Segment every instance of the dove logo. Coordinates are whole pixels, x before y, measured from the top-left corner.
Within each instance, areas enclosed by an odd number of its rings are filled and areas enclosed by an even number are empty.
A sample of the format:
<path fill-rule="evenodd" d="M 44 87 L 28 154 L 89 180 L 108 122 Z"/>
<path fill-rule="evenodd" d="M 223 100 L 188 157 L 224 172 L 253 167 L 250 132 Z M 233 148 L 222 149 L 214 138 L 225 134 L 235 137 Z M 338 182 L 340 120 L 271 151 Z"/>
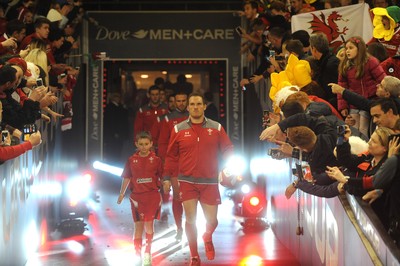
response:
<path fill-rule="evenodd" d="M 137 31 L 132 34 L 132 37 L 139 39 L 143 39 L 146 38 L 147 34 L 148 36 L 148 31 L 142 29 L 138 31 Z"/>
<path fill-rule="evenodd" d="M 131 32 L 128 30 L 119 31 L 115 30 L 111 30 L 103 26 L 101 27 L 99 27 L 96 36 L 96 40 L 127 40 L 130 38 Z"/>

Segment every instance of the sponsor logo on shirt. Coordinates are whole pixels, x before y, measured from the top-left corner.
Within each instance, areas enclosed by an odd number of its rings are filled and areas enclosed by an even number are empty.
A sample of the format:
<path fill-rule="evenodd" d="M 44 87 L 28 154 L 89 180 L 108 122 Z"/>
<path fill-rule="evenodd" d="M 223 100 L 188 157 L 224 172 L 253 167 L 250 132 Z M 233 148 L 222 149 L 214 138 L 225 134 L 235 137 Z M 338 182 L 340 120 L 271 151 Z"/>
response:
<path fill-rule="evenodd" d="M 186 131 L 185 133 L 184 131 L 184 137 L 190 137 L 191 136 L 190 132 Z"/>
<path fill-rule="evenodd" d="M 148 178 L 138 178 L 136 182 L 139 184 L 147 183 L 151 183 L 152 182 L 152 178 L 150 177 Z"/>

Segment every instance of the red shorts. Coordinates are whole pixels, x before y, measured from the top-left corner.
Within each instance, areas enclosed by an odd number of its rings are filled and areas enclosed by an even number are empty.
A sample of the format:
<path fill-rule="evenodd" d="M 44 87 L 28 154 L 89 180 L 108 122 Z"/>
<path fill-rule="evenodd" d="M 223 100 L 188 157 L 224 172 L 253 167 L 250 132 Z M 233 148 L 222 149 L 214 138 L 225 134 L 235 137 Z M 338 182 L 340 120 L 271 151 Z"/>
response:
<path fill-rule="evenodd" d="M 155 192 L 150 192 L 138 195 L 133 195 L 131 194 L 130 198 L 132 215 L 134 222 L 143 221 L 150 221 L 155 219 L 160 220 L 161 202 L 161 194 L 157 191 L 153 191 Z"/>
<path fill-rule="evenodd" d="M 221 199 L 219 191 L 218 184 L 195 184 L 183 181 L 179 181 L 180 199 L 181 201 L 185 201 L 193 199 L 198 199 L 202 203 L 210 205 L 217 205 L 221 204 Z"/>

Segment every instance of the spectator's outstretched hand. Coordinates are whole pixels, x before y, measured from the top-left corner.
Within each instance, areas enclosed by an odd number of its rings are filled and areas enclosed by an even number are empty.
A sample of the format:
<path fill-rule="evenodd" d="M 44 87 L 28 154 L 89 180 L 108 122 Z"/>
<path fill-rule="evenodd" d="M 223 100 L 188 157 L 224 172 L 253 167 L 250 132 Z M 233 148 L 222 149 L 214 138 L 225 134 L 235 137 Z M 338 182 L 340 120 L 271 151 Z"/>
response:
<path fill-rule="evenodd" d="M 289 184 L 291 185 L 288 185 L 285 191 L 285 195 L 287 199 L 290 199 L 292 195 L 293 195 L 297 188 L 295 187 L 293 183 Z"/>
<path fill-rule="evenodd" d="M 261 75 L 255 75 L 251 77 L 250 80 L 251 83 L 256 83 L 262 79 L 264 77 Z"/>
<path fill-rule="evenodd" d="M 58 118 L 64 117 L 64 115 L 62 114 L 60 114 L 54 111 L 49 108 L 50 109 L 46 110 L 51 116 L 54 122 L 56 122 Z"/>
<path fill-rule="evenodd" d="M 32 147 L 34 147 L 40 144 L 41 142 L 41 134 L 39 130 L 38 132 L 36 132 L 30 135 L 29 140 L 28 140 L 32 145 Z"/>
<path fill-rule="evenodd" d="M 263 141 L 265 140 L 270 141 L 272 141 L 278 133 L 283 133 L 278 125 L 279 124 L 275 124 L 265 129 L 261 134 L 259 138 Z"/>
<path fill-rule="evenodd" d="M 400 137 L 397 136 L 390 140 L 389 144 L 388 157 L 390 157 L 399 153 L 400 147 Z"/>
<path fill-rule="evenodd" d="M 1 41 L 1 45 L 6 48 L 16 49 L 17 47 L 17 43 L 15 38 L 10 38 L 6 40 L 2 42 Z"/>
<path fill-rule="evenodd" d="M 326 166 L 327 170 L 325 171 L 328 176 L 333 179 L 339 182 L 345 183 L 347 182 L 347 178 L 346 178 L 338 167 L 332 167 Z"/>
<path fill-rule="evenodd" d="M 250 80 L 245 78 L 246 79 L 242 79 L 240 82 L 240 86 L 242 87 L 248 84 L 250 84 Z"/>
<path fill-rule="evenodd" d="M 55 93 L 49 92 L 47 93 L 46 93 L 44 97 L 40 100 L 40 106 L 41 110 L 42 108 L 47 107 L 54 104 L 58 101 L 58 97 L 53 94 Z"/>
<path fill-rule="evenodd" d="M 341 86 L 335 83 L 329 83 L 328 86 L 331 86 L 332 92 L 332 93 L 337 94 L 343 94 L 343 91 L 346 89 Z"/>
<path fill-rule="evenodd" d="M 280 146 L 279 149 L 285 156 L 286 157 L 291 157 L 293 151 L 293 147 L 289 144 L 285 142 L 277 140 L 275 140 L 275 143 L 279 145 Z"/>
<path fill-rule="evenodd" d="M 50 117 L 42 113 L 41 115 L 41 119 L 45 121 L 46 123 L 50 123 L 51 121 Z"/>
<path fill-rule="evenodd" d="M 370 204 L 372 203 L 382 195 L 383 191 L 384 190 L 379 189 L 375 189 L 375 190 L 370 191 L 365 194 L 362 198 L 363 200 L 368 202 Z"/>
<path fill-rule="evenodd" d="M 33 89 L 30 94 L 28 98 L 34 101 L 39 101 L 46 95 L 47 91 L 47 87 L 38 87 L 40 88 Z"/>

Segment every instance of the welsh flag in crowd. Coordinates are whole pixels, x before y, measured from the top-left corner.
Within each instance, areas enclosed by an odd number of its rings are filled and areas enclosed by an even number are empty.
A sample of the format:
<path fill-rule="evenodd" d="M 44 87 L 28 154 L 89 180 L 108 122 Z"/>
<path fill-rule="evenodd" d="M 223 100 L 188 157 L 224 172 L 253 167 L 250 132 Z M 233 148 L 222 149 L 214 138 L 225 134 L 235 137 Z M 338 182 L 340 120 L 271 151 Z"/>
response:
<path fill-rule="evenodd" d="M 343 40 L 346 40 L 354 36 L 359 36 L 363 37 L 364 41 L 367 42 L 372 38 L 373 26 L 368 4 L 363 3 L 348 6 L 316 11 L 292 16 L 291 21 L 292 32 L 299 30 L 307 30 L 310 34 L 318 32 L 322 32 L 326 34 L 331 47 L 335 50 L 341 45 L 343 44 Z"/>

